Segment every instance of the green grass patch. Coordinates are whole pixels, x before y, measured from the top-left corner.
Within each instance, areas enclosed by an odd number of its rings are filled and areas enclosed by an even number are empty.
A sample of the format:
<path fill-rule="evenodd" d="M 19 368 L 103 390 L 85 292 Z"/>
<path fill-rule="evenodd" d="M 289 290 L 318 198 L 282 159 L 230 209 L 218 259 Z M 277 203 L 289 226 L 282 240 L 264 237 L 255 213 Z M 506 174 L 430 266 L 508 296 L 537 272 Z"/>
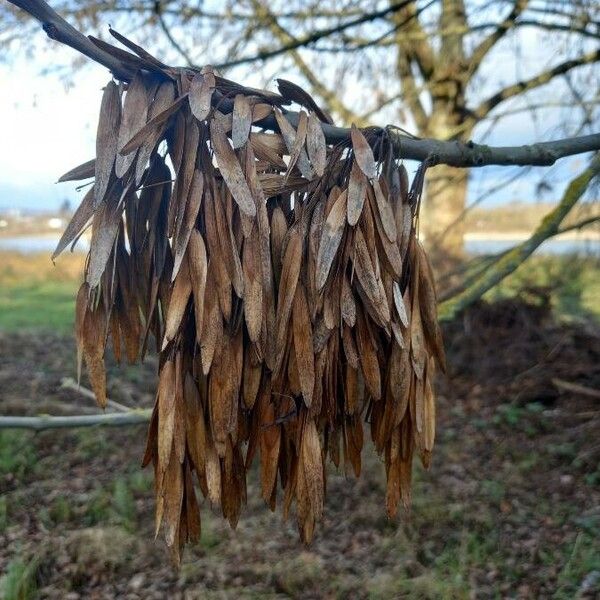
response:
<path fill-rule="evenodd" d="M 31 436 L 29 432 L 25 432 L 18 430 L 5 430 L 0 432 L 0 475 L 11 475 L 19 479 L 34 469 L 36 462 L 36 457 L 35 452 L 31 446 Z"/>
<path fill-rule="evenodd" d="M 29 600 L 36 597 L 37 585 L 37 565 L 36 561 L 27 562 L 19 557 L 8 564 L 6 572 L 0 580 L 0 596 L 5 600 Z"/>
<path fill-rule="evenodd" d="M 0 533 L 4 533 L 7 528 L 9 523 L 8 518 L 8 504 L 7 499 L 5 495 L 0 496 Z"/>
<path fill-rule="evenodd" d="M 78 288 L 77 281 L 47 281 L 40 283 L 26 283 L 11 285 L 0 285 L 0 329 L 8 331 L 21 330 L 25 329 L 58 331 L 62 333 L 70 331 L 73 327 L 74 317 L 75 296 Z"/>
<path fill-rule="evenodd" d="M 583 581 L 593 573 L 600 571 L 600 545 L 597 537 L 590 535 L 586 533 L 580 532 L 571 546 L 567 550 L 567 559 L 558 577 L 558 588 L 554 597 L 556 599 L 569 599 L 577 597 L 577 593 L 580 589 Z M 595 591 L 599 590 L 594 584 Z"/>
<path fill-rule="evenodd" d="M 84 255 L 70 254 L 60 258 L 54 266 L 47 254 L 22 254 L 3 251 L 0 255 L 0 329 L 11 331 L 26 329 L 35 330 L 51 330 L 63 332 L 71 330 L 73 326 L 75 297 L 82 275 Z"/>
<path fill-rule="evenodd" d="M 553 311 L 559 317 L 569 319 L 592 319 L 600 321 L 600 304 L 597 300 L 600 295 L 600 258 L 588 256 L 535 256 L 529 259 L 514 272 L 486 294 L 484 298 L 491 301 L 509 297 L 528 295 L 527 290 L 533 288 L 544 288 L 548 290 Z M 534 301 L 535 296 L 531 295 Z"/>

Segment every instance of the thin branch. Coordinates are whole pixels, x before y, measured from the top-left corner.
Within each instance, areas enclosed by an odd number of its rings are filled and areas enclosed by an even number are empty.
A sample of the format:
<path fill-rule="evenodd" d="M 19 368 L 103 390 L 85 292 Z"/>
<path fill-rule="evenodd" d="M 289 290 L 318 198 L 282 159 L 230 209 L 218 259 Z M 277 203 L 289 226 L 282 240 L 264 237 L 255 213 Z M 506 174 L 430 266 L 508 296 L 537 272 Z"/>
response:
<path fill-rule="evenodd" d="M 109 413 L 97 415 L 55 416 L 38 416 L 34 417 L 24 416 L 0 416 L 0 429 L 31 429 L 38 431 L 49 429 L 100 426 L 127 426 L 145 423 L 149 421 L 151 414 L 151 410 L 132 411 L 125 413 Z"/>
<path fill-rule="evenodd" d="M 399 47 L 397 59 L 397 70 L 402 88 L 403 96 L 404 100 L 407 104 L 411 112 L 419 131 L 423 131 L 426 127 L 428 122 L 428 116 L 422 103 L 420 97 L 411 67 L 410 61 L 403 49 Z"/>
<path fill-rule="evenodd" d="M 160 2 L 155 2 L 155 13 L 161 28 L 170 43 L 186 62 L 188 66 L 193 66 L 194 62 L 189 54 L 177 41 L 173 36 L 165 20 Z"/>
<path fill-rule="evenodd" d="M 197 7 L 187 6 L 181 4 L 174 8 L 163 7 L 161 13 L 179 17 L 186 20 L 196 18 L 222 22 L 226 17 L 238 21 L 252 21 L 254 17 L 253 13 L 234 12 L 229 10 L 221 12 L 203 10 Z M 350 17 L 365 14 L 359 7 L 339 10 L 303 10 L 274 13 L 278 19 L 295 19 L 300 21 L 318 18 L 329 19 L 337 18 L 341 16 Z M 127 6 L 98 7 L 105 9 L 107 13 L 141 13 L 154 12 L 154 6 L 146 5 L 139 6 L 131 5 Z M 85 13 L 87 7 L 68 11 L 64 10 L 66 14 L 78 16 Z"/>
<path fill-rule="evenodd" d="M 474 50 L 470 58 L 471 74 L 475 72 L 491 49 L 514 27 L 518 18 L 528 5 L 529 0 L 515 0 L 512 10 L 490 35 L 483 40 Z"/>
<path fill-rule="evenodd" d="M 576 34 L 594 39 L 600 39 L 600 31 L 596 24 L 597 31 L 595 32 L 589 30 L 585 27 L 580 27 L 570 24 L 546 23 L 539 21 L 522 19 L 515 25 L 517 28 L 526 27 L 532 27 L 550 31 L 560 31 L 566 33 Z"/>
<path fill-rule="evenodd" d="M 584 395 L 596 399 L 600 400 L 600 390 L 591 388 L 583 385 L 557 378 L 553 378 L 552 382 L 555 386 L 561 390 L 581 395 Z"/>
<path fill-rule="evenodd" d="M 394 38 L 388 38 L 398 27 L 394 28 L 376 38 L 370 39 L 360 37 L 343 35 L 340 41 L 341 45 L 317 46 L 308 46 L 307 50 L 320 53 L 351 53 L 363 49 L 375 47 L 384 50 L 389 46 L 398 44 Z M 497 27 L 497 22 L 490 22 L 463 26 L 456 26 L 444 28 L 436 28 L 429 31 L 423 29 L 419 32 L 413 32 L 403 31 L 403 41 L 408 42 L 421 41 L 432 37 L 453 34 L 461 34 L 465 36 L 478 34 L 482 31 L 493 29 Z M 547 23 L 530 19 L 520 19 L 513 25 L 513 29 L 518 29 L 526 27 L 538 28 L 547 31 L 559 31 L 565 33 L 576 34 L 596 40 L 600 39 L 600 30 L 592 31 L 585 26 L 577 26 L 569 24 Z M 423 6 L 418 10 L 422 12 L 428 6 Z"/>
<path fill-rule="evenodd" d="M 511 249 L 484 271 L 481 276 L 462 292 L 443 302 L 439 306 L 439 316 L 441 320 L 447 320 L 454 317 L 465 308 L 480 298 L 489 290 L 513 272 L 547 239 L 557 233 L 560 225 L 568 213 L 582 196 L 591 182 L 600 172 L 600 155 L 595 155 L 589 167 L 570 183 L 557 207 L 546 216 L 535 231 L 527 240 Z"/>
<path fill-rule="evenodd" d="M 558 230 L 557 235 L 561 235 L 568 232 L 582 229 L 588 226 L 596 223 L 600 223 L 600 215 L 588 218 L 587 218 L 573 224 L 564 227 Z"/>
<path fill-rule="evenodd" d="M 401 9 L 411 2 L 408 0 L 403 0 L 395 3 L 384 9 L 370 13 L 364 14 L 359 17 L 338 25 L 313 32 L 312 34 L 297 38 L 278 48 L 271 50 L 260 52 L 255 55 L 239 58 L 216 65 L 216 68 L 226 68 L 259 61 L 264 61 L 301 47 L 310 45 L 320 40 L 333 34 L 341 32 L 349 28 L 383 18 Z"/>
<path fill-rule="evenodd" d="M 561 75 L 577 67 L 596 62 L 600 60 L 600 48 L 592 52 L 587 53 L 575 59 L 565 61 L 527 80 L 521 81 L 507 87 L 499 91 L 480 104 L 475 110 L 471 111 L 472 116 L 478 120 L 486 116 L 494 108 L 499 104 L 510 98 L 544 85 L 551 81 L 554 77 Z"/>
<path fill-rule="evenodd" d="M 73 378 L 63 378 L 61 382 L 61 388 L 72 390 L 87 398 L 96 402 L 96 396 L 94 392 L 77 383 Z M 121 412 L 130 412 L 130 408 L 120 403 L 110 399 L 107 399 L 107 406 L 112 407 L 112 408 Z"/>
<path fill-rule="evenodd" d="M 415 62 L 424 80 L 429 81 L 433 74 L 436 62 L 433 48 L 429 42 L 429 37 L 424 35 L 411 43 L 404 42 L 402 37 L 397 38 L 402 50 L 407 53 L 409 60 Z M 398 13 L 393 13 L 392 17 L 396 22 L 401 19 L 404 21 L 409 17 L 414 17 L 419 15 L 419 10 L 416 6 L 416 2 L 411 2 L 404 10 Z M 424 33 L 421 24 L 417 18 L 410 18 L 405 31 L 407 35 Z"/>
<path fill-rule="evenodd" d="M 307 80 L 316 94 L 326 103 L 328 111 L 337 113 L 345 122 L 350 123 L 354 122 L 358 126 L 365 126 L 367 123 L 356 113 L 348 108 L 341 100 L 336 93 L 325 86 L 319 78 L 315 76 L 312 70 L 296 49 L 291 49 L 289 53 L 297 67 Z M 276 18 L 266 5 L 257 0 L 252 0 L 252 6 L 254 7 L 257 17 L 264 21 L 271 32 L 282 44 L 291 44 L 298 40 L 282 27 Z"/>

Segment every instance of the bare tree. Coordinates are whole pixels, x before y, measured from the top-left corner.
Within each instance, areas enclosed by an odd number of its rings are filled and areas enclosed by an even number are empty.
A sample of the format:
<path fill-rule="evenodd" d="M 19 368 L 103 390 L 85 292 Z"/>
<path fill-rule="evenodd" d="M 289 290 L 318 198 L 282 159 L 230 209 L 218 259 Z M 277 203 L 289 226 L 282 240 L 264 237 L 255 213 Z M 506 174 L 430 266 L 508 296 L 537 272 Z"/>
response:
<path fill-rule="evenodd" d="M 562 134 L 583 133 L 598 125 L 598 70 L 594 67 L 600 58 L 600 9 L 596 0 L 393 0 L 383 3 L 349 0 L 227 1 L 223 3 L 191 3 L 178 0 L 112 0 L 107 2 L 62 0 L 52 6 L 81 29 L 106 36 L 106 23 L 114 24 L 172 61 L 187 64 L 212 64 L 246 78 L 260 68 L 262 82 L 282 71 L 307 87 L 339 121 L 347 125 L 384 124 L 385 120 L 405 125 L 421 137 L 467 141 L 483 132 L 482 123 L 499 130 L 519 110 L 542 115 L 560 100 L 565 109 Z M 460 217 L 467 199 L 468 171 L 440 166 L 428 176 L 425 225 L 428 238 L 445 255 L 461 254 L 463 232 Z M 4 48 L 22 47 L 31 41 L 30 22 L 7 3 L 0 6 L 0 34 Z M 533 47 L 538 58 L 530 61 Z"/>

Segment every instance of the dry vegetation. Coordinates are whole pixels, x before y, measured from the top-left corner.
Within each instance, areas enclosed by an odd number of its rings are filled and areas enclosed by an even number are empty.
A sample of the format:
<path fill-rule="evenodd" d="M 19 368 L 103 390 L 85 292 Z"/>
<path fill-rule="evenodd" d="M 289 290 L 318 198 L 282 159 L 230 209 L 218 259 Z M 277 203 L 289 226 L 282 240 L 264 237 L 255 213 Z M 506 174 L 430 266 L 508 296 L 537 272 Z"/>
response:
<path fill-rule="evenodd" d="M 323 514 L 327 460 L 361 475 L 365 418 L 374 447 L 385 460 L 387 483 L 385 502 L 390 517 L 409 505 L 413 458 L 418 456 L 425 467 L 430 463 L 435 436 L 434 371 L 445 364 L 431 264 L 417 237 L 420 200 L 428 158 L 420 164 L 409 191 L 408 175 L 385 129 L 352 127 L 348 138 L 328 144 L 323 128 L 333 121 L 300 86 L 279 79 L 279 94 L 245 87 L 217 75 L 210 66 L 200 70 L 168 68 L 114 31 L 110 32 L 137 56 L 103 43 L 98 45 L 131 68 L 132 76 L 126 88 L 111 80 L 104 89 L 96 139 L 96 158 L 68 172 L 61 180 L 95 179 L 58 243 L 56 257 L 91 224 L 90 250 L 76 304 L 76 339 L 100 407 L 106 407 L 105 349 L 109 341 L 116 356 L 134 363 L 145 354 L 152 337 L 160 347 L 158 388 L 143 463 L 154 465 L 156 486 L 156 531 L 162 530 L 175 563 L 185 543 L 199 540 L 201 528 L 196 486 L 234 527 L 247 500 L 246 474 L 256 458 L 260 466 L 261 496 L 273 510 L 280 503 L 286 515 L 294 504 L 301 539 L 309 543 Z M 294 102 L 306 109 L 292 115 L 281 108 Z"/>

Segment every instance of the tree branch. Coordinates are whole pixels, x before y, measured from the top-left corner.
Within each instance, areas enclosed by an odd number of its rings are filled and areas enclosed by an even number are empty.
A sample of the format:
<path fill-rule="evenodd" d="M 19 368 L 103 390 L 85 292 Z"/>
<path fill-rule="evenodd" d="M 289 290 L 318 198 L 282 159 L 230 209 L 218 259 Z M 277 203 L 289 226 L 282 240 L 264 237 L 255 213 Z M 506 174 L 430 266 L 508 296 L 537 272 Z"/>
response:
<path fill-rule="evenodd" d="M 528 5 L 529 0 L 515 0 L 512 10 L 507 16 L 488 37 L 487 37 L 476 47 L 471 55 L 470 61 L 471 69 L 471 75 L 476 71 L 488 53 L 515 25 L 518 18 Z"/>
<path fill-rule="evenodd" d="M 520 81 L 501 90 L 480 104 L 471 114 L 474 118 L 478 120 L 488 115 L 491 110 L 501 103 L 508 99 L 530 90 L 544 85 L 551 81 L 554 77 L 564 74 L 577 67 L 596 62 L 600 60 L 600 49 L 583 55 L 575 59 L 568 60 L 549 69 L 528 80 Z"/>
<path fill-rule="evenodd" d="M 418 129 L 421 132 L 425 130 L 428 120 L 428 116 L 421 101 L 413 73 L 411 68 L 410 61 L 405 52 L 403 47 L 399 47 L 397 58 L 397 70 L 402 88 L 402 97 L 410 109 Z"/>
<path fill-rule="evenodd" d="M 155 2 L 155 13 L 158 19 L 160 26 L 169 42 L 173 47 L 186 62 L 187 66 L 193 66 L 194 62 L 189 54 L 177 41 L 173 36 L 166 22 L 161 6 L 160 2 Z"/>
<path fill-rule="evenodd" d="M 600 222 L 600 215 L 588 218 L 587 218 L 570 225 L 563 227 L 557 231 L 557 235 L 561 235 L 565 233 L 573 231 L 582 229 L 590 225 Z"/>
<path fill-rule="evenodd" d="M 363 126 L 367 124 L 359 115 L 351 110 L 341 101 L 337 95 L 323 84 L 314 74 L 309 66 L 304 60 L 297 50 L 293 49 L 288 52 L 298 68 L 310 84 L 317 95 L 326 103 L 328 111 L 337 113 L 345 122 L 350 123 L 354 122 L 358 126 Z M 258 0 L 252 0 L 252 4 L 258 17 L 265 22 L 275 37 L 283 44 L 292 44 L 296 39 L 285 29 L 280 25 L 277 19 L 269 9 Z"/>
<path fill-rule="evenodd" d="M 491 265 L 466 289 L 455 296 L 440 304 L 438 312 L 440 320 L 449 320 L 462 310 L 480 298 L 489 290 L 518 268 L 545 240 L 558 233 L 560 225 L 571 209 L 582 196 L 591 182 L 600 172 L 600 155 L 595 155 L 589 167 L 569 184 L 559 204 L 542 221 L 530 238 L 505 253 Z"/>
<path fill-rule="evenodd" d="M 411 2 L 411 0 L 402 0 L 399 2 L 395 2 L 385 9 L 366 14 L 341 24 L 316 31 L 311 34 L 293 40 L 276 49 L 260 52 L 252 56 L 242 57 L 215 66 L 221 69 L 259 61 L 264 61 L 301 47 L 310 45 L 321 39 L 343 31 L 349 28 L 383 18 L 390 14 L 399 10 Z"/>
<path fill-rule="evenodd" d="M 96 46 L 84 35 L 73 27 L 61 17 L 45 2 L 38 0 L 8 0 L 13 4 L 24 10 L 39 21 L 47 35 L 52 39 L 69 46 L 108 68 L 117 78 L 127 81 L 131 78 L 131 70 L 121 61 Z"/>
<path fill-rule="evenodd" d="M 38 431 L 49 429 L 82 427 L 97 426 L 127 426 L 145 423 L 149 421 L 151 414 L 151 410 L 132 411 L 127 413 L 109 413 L 97 415 L 55 416 L 39 416 L 35 417 L 27 416 L 0 416 L 0 429 L 12 428 L 13 429 L 32 429 Z"/>
<path fill-rule="evenodd" d="M 396 36 L 396 39 L 402 51 L 406 53 L 409 63 L 414 60 L 424 81 L 429 81 L 433 74 L 435 66 L 435 60 L 434 51 L 428 40 L 417 17 L 420 13 L 420 8 L 418 10 L 414 1 L 408 4 L 403 10 L 392 14 L 392 20 L 396 23 L 407 23 L 406 30 L 401 33 L 408 36 L 413 35 L 417 35 L 418 39 L 414 40 L 410 43 L 403 37 Z"/>

